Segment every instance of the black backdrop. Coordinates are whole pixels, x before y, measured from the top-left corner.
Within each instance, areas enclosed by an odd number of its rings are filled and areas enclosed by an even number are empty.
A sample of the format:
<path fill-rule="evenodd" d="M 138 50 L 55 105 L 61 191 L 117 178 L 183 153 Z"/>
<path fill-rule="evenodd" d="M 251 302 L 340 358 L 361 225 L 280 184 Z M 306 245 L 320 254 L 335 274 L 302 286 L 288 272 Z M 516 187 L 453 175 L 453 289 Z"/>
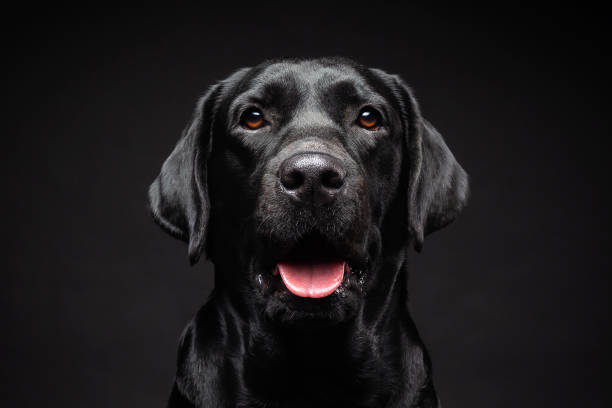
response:
<path fill-rule="evenodd" d="M 435 383 L 446 407 L 608 406 L 604 376 L 609 368 L 609 217 L 607 140 L 610 136 L 606 74 L 609 50 L 603 38 L 608 23 L 602 10 L 506 6 L 486 8 L 402 7 L 381 2 L 336 6 L 303 2 L 290 7 L 253 4 L 167 9 L 34 9 L 3 13 L 4 99 L 3 118 L 3 213 L 2 321 L 0 405 L 90 407 L 160 406 L 165 403 L 174 372 L 176 342 L 183 327 L 206 298 L 213 282 L 210 263 L 188 267 L 184 245 L 164 234 L 153 224 L 146 210 L 146 191 L 189 117 L 198 96 L 211 84 L 237 69 L 271 57 L 343 55 L 403 76 L 414 88 L 427 118 L 438 128 L 471 177 L 473 194 L 470 206 L 454 225 L 428 238 L 423 254 L 414 256 L 411 283 L 413 315 L 433 358 Z"/>

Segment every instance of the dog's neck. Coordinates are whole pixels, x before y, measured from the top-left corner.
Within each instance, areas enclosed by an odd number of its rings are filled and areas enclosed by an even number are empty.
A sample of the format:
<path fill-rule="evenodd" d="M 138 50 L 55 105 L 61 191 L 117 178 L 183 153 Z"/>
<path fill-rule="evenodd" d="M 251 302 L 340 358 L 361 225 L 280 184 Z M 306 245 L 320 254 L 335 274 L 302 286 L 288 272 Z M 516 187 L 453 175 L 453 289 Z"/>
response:
<path fill-rule="evenodd" d="M 364 301 L 356 315 L 352 319 L 329 327 L 312 330 L 282 328 L 264 320 L 252 306 L 244 304 L 241 296 L 233 296 L 230 291 L 217 288 L 207 307 L 213 308 L 221 328 L 219 342 L 223 344 L 224 354 L 229 357 L 217 371 L 221 376 L 230 371 L 243 372 L 242 378 L 234 379 L 240 388 L 240 393 L 263 402 L 278 394 L 279 388 L 289 400 L 293 394 L 297 399 L 308 399 L 319 406 L 330 403 L 357 404 L 361 406 L 386 406 L 392 398 L 417 400 L 421 392 L 429 386 L 429 362 L 407 308 L 407 273 L 403 256 L 381 264 L 375 276 L 393 276 L 365 295 Z M 397 355 L 405 356 L 398 362 Z M 222 269 L 215 273 L 225 273 Z"/>

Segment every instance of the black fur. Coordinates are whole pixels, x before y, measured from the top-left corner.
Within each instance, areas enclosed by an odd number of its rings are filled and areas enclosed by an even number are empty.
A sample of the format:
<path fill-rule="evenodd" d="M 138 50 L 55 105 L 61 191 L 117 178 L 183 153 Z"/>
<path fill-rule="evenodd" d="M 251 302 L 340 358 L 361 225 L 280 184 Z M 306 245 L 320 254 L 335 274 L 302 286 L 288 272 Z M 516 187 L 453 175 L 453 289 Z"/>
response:
<path fill-rule="evenodd" d="M 411 91 L 398 77 L 339 58 L 321 59 L 268 61 L 256 67 L 241 70 L 212 87 L 199 101 L 193 118 L 150 189 L 150 204 L 155 219 L 167 232 L 188 242 L 190 262 L 195 263 L 204 250 L 215 266 L 215 290 L 184 332 L 180 342 L 176 379 L 168 406 L 174 407 L 438 407 L 427 354 L 408 311 L 406 257 L 411 243 L 420 250 L 424 236 L 450 223 L 467 203 L 468 179 L 437 131 L 422 117 Z M 343 192 L 326 206 L 298 205 L 279 188 L 278 169 L 283 160 L 304 150 L 330 154 L 341 161 L 347 173 Z M 338 289 L 330 296 L 318 299 L 300 298 L 287 291 L 272 270 L 281 259 L 329 257 L 346 260 L 352 269 Z M 269 124 L 258 130 L 247 130 L 240 126 L 241 113 L 252 105 L 261 109 Z M 383 125 L 375 132 L 357 126 L 356 119 L 363 106 L 372 106 L 381 113 Z"/>

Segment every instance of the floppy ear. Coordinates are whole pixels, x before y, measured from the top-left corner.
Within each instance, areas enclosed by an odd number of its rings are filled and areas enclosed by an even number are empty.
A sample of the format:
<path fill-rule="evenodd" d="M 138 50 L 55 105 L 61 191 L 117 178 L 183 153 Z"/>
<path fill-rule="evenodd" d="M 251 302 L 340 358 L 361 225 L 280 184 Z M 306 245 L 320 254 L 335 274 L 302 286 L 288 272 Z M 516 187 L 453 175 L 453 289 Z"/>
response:
<path fill-rule="evenodd" d="M 408 209 L 408 229 L 414 239 L 415 250 L 420 251 L 426 235 L 444 227 L 455 219 L 467 203 L 469 195 L 468 175 L 459 164 L 437 130 L 421 116 L 418 104 L 409 87 L 402 82 L 398 77 L 394 77 L 402 110 L 404 126 L 404 138 L 409 156 L 408 170 L 409 174 Z"/>
<path fill-rule="evenodd" d="M 198 102 L 192 119 L 185 129 L 175 148 L 163 164 L 160 174 L 151 185 L 149 191 L 149 202 L 151 211 L 155 221 L 168 233 L 188 243 L 188 254 L 191 265 L 195 264 L 199 259 L 203 250 L 206 238 L 206 230 L 209 218 L 210 206 L 207 184 L 207 162 L 212 145 L 211 137 L 214 114 L 222 86 L 218 84 L 210 89 Z"/>

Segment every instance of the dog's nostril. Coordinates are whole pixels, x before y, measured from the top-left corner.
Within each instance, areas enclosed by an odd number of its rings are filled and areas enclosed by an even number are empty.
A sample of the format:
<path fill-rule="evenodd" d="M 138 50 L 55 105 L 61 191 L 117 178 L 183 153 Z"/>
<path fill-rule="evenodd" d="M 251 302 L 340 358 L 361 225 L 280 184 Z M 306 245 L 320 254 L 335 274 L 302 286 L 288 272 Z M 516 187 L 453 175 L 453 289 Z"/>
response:
<path fill-rule="evenodd" d="M 326 169 L 321 175 L 321 182 L 322 186 L 331 189 L 339 189 L 344 183 L 344 178 L 337 170 L 333 169 Z"/>
<path fill-rule="evenodd" d="M 289 190 L 293 190 L 299 188 L 304 182 L 304 174 L 297 169 L 293 168 L 288 171 L 282 171 L 280 175 L 280 180 L 283 186 Z"/>
<path fill-rule="evenodd" d="M 283 162 L 280 167 L 278 176 L 285 193 L 289 194 L 295 199 L 301 202 L 320 205 L 332 202 L 340 189 L 344 187 L 346 171 L 343 165 L 342 161 L 328 154 L 313 152 L 297 153 L 290 157 Z"/>

